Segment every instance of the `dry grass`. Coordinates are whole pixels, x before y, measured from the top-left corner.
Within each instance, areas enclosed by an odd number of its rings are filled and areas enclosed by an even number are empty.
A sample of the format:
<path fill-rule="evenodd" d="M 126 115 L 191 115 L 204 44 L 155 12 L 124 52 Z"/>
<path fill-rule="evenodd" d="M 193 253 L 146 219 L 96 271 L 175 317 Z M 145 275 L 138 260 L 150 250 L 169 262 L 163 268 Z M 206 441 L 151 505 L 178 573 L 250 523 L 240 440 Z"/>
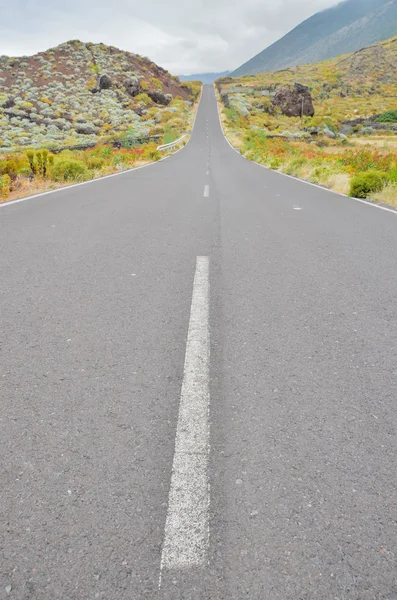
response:
<path fill-rule="evenodd" d="M 61 187 L 65 187 L 66 183 L 57 183 L 42 179 L 35 179 L 31 181 L 25 180 L 18 183 L 18 187 L 9 193 L 6 199 L 0 196 L 0 203 L 14 200 L 28 196 L 38 194 L 46 191 L 50 191 Z"/>
<path fill-rule="evenodd" d="M 68 187 L 77 183 L 77 181 L 65 182 L 55 182 L 40 178 L 36 178 L 31 181 L 24 179 L 18 180 L 18 184 L 16 188 L 12 190 L 6 198 L 2 198 L 0 194 L 0 203 L 14 200 L 53 190 L 60 188 Z M 88 181 L 90 181 L 112 174 L 122 172 L 116 168 L 115 168 L 104 171 L 96 171 Z M 151 161 L 138 160 L 133 167 L 131 167 L 127 170 L 150 164 Z"/>
<path fill-rule="evenodd" d="M 226 136 L 227 138 L 234 148 L 241 149 L 244 143 L 242 137 L 239 133 L 236 132 L 231 130 L 225 129 Z"/>
<path fill-rule="evenodd" d="M 350 179 L 349 175 L 341 173 L 337 173 L 330 176 L 327 181 L 327 187 L 335 192 L 343 194 L 348 195 L 350 187 Z"/>
<path fill-rule="evenodd" d="M 393 138 L 389 136 L 379 136 L 375 138 L 364 137 L 362 138 L 350 138 L 349 142 L 355 145 L 362 146 L 366 146 L 379 148 L 381 150 L 388 151 L 397 149 L 397 137 Z"/>
<path fill-rule="evenodd" d="M 381 191 L 373 194 L 370 199 L 375 202 L 385 204 L 397 208 L 397 184 L 389 184 Z"/>

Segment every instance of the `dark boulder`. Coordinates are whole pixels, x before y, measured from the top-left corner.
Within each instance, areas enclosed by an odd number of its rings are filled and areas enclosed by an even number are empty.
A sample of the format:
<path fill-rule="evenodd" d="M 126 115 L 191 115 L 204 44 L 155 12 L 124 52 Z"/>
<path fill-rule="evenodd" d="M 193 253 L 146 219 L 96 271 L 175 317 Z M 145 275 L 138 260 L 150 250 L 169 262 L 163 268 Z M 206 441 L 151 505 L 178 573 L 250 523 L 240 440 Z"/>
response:
<path fill-rule="evenodd" d="M 102 90 L 110 89 L 112 86 L 112 81 L 108 75 L 105 74 L 101 76 L 99 82 L 99 89 Z"/>
<path fill-rule="evenodd" d="M 221 100 L 225 107 L 226 108 L 230 108 L 229 96 L 226 90 L 221 90 L 220 92 L 220 96 Z"/>
<path fill-rule="evenodd" d="M 133 97 L 139 94 L 141 90 L 140 82 L 138 78 L 134 76 L 125 81 L 125 85 L 126 91 L 129 95 Z"/>
<path fill-rule="evenodd" d="M 3 103 L 2 107 L 6 109 L 9 109 L 14 107 L 15 106 L 15 102 L 13 98 L 9 98 Z"/>
<path fill-rule="evenodd" d="M 279 107 L 283 115 L 290 117 L 310 116 L 310 117 L 314 116 L 315 112 L 312 99 L 309 88 L 298 83 L 295 83 L 294 87 L 286 85 L 277 88 L 272 99 L 272 104 L 277 107 Z"/>
<path fill-rule="evenodd" d="M 170 102 L 171 100 L 160 90 L 155 90 L 153 91 L 148 91 L 147 93 L 148 95 L 155 103 L 167 106 Z"/>

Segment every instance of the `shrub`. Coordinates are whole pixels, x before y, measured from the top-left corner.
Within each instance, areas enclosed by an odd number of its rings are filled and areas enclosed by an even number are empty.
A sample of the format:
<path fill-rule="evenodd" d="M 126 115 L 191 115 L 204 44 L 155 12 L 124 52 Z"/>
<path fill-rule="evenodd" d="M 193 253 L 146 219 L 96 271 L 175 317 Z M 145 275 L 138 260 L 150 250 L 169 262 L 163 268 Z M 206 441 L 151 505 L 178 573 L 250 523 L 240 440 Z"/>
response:
<path fill-rule="evenodd" d="M 137 144 L 137 133 L 135 129 L 130 129 L 122 136 L 121 141 L 121 143 L 122 147 L 126 149 L 130 149 L 136 146 Z"/>
<path fill-rule="evenodd" d="M 49 167 L 53 165 L 54 159 L 54 155 L 49 153 L 50 152 L 46 149 L 35 151 L 31 150 L 27 150 L 26 153 L 29 163 L 30 169 L 33 175 L 37 174 L 45 178 L 46 178 Z"/>
<path fill-rule="evenodd" d="M 94 156 L 87 156 L 85 159 L 85 163 L 88 169 L 91 170 L 99 170 L 103 167 L 104 163 L 105 162 L 103 158 Z"/>
<path fill-rule="evenodd" d="M 145 93 L 139 93 L 135 98 L 136 101 L 146 106 L 147 106 L 153 103 L 150 97 Z"/>
<path fill-rule="evenodd" d="M 5 175 L 0 176 L 0 193 L 1 197 L 5 199 L 8 195 L 10 190 L 11 180 L 10 176 L 7 174 L 3 174 Z"/>
<path fill-rule="evenodd" d="M 12 178 L 15 178 L 17 174 L 17 170 L 18 170 L 17 164 L 14 158 L 7 158 L 0 166 L 0 177 L 1 175 L 5 176 L 6 175 Z"/>
<path fill-rule="evenodd" d="M 374 171 L 369 171 L 352 177 L 349 196 L 353 197 L 366 199 L 372 194 L 381 191 L 388 181 L 388 175 L 385 173 Z"/>
<path fill-rule="evenodd" d="M 382 123 L 397 123 L 397 110 L 389 110 L 381 115 L 377 118 L 377 122 Z"/>
<path fill-rule="evenodd" d="M 143 152 L 142 157 L 145 160 L 158 161 L 161 157 L 161 155 L 159 151 L 154 147 L 149 147 Z"/>
<path fill-rule="evenodd" d="M 62 158 L 54 163 L 52 170 L 52 178 L 56 181 L 83 181 L 89 178 L 89 174 L 87 168 L 83 163 L 76 160 Z"/>
<path fill-rule="evenodd" d="M 153 76 L 150 80 L 150 82 L 154 88 L 159 89 L 162 91 L 163 90 L 163 86 L 162 82 L 158 79 L 154 77 Z"/>

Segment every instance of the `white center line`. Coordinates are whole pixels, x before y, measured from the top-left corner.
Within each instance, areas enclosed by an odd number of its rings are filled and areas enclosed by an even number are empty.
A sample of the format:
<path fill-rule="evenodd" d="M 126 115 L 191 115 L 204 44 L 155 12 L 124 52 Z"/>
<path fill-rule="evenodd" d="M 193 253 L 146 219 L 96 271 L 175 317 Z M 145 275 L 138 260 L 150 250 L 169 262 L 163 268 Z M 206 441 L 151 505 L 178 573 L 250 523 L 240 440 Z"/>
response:
<path fill-rule="evenodd" d="M 197 257 L 186 350 L 174 456 L 160 572 L 159 585 L 160 587 L 163 570 L 180 569 L 206 564 L 209 542 L 209 487 L 208 476 L 209 434 L 209 375 L 210 353 L 209 314 L 209 257 Z"/>
<path fill-rule="evenodd" d="M 204 197 L 207 197 L 208 199 L 209 195 L 209 185 L 205 185 L 204 188 Z"/>

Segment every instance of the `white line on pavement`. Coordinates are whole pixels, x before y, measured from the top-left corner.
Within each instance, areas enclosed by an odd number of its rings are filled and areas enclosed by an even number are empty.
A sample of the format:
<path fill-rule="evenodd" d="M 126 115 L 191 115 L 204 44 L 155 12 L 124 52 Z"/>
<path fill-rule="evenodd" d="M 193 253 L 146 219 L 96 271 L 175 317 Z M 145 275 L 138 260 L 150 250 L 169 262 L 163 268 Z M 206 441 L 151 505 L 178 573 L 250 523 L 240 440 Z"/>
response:
<path fill-rule="evenodd" d="M 205 185 L 204 188 L 204 197 L 207 197 L 208 199 L 209 195 L 209 185 Z"/>
<path fill-rule="evenodd" d="M 164 570 L 185 568 L 204 565 L 207 559 L 209 540 L 209 486 L 207 469 L 209 450 L 209 374 L 210 352 L 209 315 L 209 257 L 203 256 L 197 258 L 186 350 L 174 456 L 163 547 L 162 551 L 159 584 Z"/>

